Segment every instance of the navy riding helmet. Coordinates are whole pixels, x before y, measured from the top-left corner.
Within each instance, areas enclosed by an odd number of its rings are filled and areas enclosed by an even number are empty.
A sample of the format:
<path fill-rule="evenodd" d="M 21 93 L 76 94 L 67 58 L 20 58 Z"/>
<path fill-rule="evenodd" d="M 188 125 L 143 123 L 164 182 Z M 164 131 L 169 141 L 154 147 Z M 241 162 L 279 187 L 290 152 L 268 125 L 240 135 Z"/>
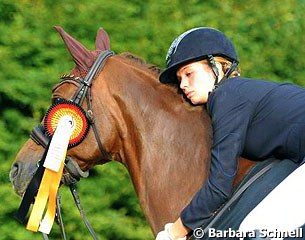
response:
<path fill-rule="evenodd" d="M 184 65 L 191 62 L 200 60 L 207 59 L 216 77 L 215 84 L 216 86 L 218 82 L 218 70 L 216 67 L 213 56 L 220 56 L 225 58 L 232 62 L 232 67 L 225 73 L 225 77 L 229 76 L 234 70 L 238 64 L 238 60 L 236 52 L 232 43 L 224 34 L 217 30 L 212 28 L 202 27 L 191 29 L 183 33 L 174 40 L 171 45 L 168 51 L 166 58 L 166 63 L 167 67 L 161 74 L 159 78 L 160 82 L 165 83 L 173 83 L 177 82 L 177 78 L 176 73 L 179 68 Z"/>

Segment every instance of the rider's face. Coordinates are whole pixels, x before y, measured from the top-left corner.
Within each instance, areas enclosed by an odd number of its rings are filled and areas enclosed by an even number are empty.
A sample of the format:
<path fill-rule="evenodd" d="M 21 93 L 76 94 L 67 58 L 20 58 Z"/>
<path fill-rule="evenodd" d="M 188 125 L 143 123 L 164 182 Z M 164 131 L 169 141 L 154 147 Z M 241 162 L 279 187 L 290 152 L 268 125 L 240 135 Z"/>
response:
<path fill-rule="evenodd" d="M 215 78 L 215 76 L 211 68 L 206 61 L 197 61 L 199 62 L 194 62 L 186 65 L 180 68 L 177 72 L 177 77 L 180 82 L 180 87 L 183 91 L 187 98 L 194 104 L 203 104 L 207 102 L 209 93 L 213 90 Z"/>

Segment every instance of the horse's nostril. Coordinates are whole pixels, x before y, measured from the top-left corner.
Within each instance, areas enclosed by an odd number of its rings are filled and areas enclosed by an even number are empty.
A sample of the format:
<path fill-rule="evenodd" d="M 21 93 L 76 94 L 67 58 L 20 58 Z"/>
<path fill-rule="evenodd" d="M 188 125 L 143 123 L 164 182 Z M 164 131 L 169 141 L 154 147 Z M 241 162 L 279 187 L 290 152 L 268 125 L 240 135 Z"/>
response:
<path fill-rule="evenodd" d="M 17 177 L 18 176 L 19 168 L 19 164 L 18 163 L 14 163 L 12 166 L 10 174 L 11 179 L 13 179 Z"/>

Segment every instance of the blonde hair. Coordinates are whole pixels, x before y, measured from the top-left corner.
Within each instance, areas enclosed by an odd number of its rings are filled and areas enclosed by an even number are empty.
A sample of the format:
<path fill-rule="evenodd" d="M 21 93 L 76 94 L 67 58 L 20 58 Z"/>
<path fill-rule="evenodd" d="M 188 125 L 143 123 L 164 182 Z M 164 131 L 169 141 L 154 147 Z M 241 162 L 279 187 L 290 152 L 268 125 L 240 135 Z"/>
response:
<path fill-rule="evenodd" d="M 232 65 L 232 64 L 233 63 L 228 60 L 222 57 L 214 57 L 215 61 L 220 63 L 222 65 L 222 69 L 225 74 L 228 70 L 229 70 Z M 237 66 L 233 72 L 228 76 L 228 78 L 240 76 L 240 72 L 241 72 L 240 68 Z"/>

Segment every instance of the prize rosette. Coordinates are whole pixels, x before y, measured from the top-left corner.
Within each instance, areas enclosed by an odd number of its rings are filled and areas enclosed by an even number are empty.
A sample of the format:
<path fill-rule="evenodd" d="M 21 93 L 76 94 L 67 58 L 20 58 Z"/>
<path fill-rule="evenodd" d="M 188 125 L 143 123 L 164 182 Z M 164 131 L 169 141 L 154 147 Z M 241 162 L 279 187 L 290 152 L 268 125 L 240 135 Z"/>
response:
<path fill-rule="evenodd" d="M 89 128 L 89 121 L 84 110 L 77 104 L 71 101 L 64 99 L 58 99 L 49 109 L 46 114 L 44 120 L 44 126 L 47 135 L 51 137 L 54 133 L 56 129 L 58 123 L 62 117 L 67 116 L 72 117 L 73 121 L 73 129 L 72 134 L 70 138 L 68 147 L 71 148 L 76 146 L 82 142 L 88 134 Z"/>

